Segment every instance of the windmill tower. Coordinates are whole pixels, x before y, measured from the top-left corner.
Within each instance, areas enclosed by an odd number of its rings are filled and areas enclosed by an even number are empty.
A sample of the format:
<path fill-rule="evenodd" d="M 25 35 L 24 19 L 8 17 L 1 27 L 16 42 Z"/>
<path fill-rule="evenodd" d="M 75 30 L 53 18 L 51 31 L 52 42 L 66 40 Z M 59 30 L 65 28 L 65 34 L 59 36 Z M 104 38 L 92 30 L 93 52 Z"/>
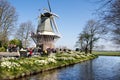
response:
<path fill-rule="evenodd" d="M 57 16 L 57 15 L 51 12 L 51 8 L 50 5 L 49 0 L 48 1 L 49 10 L 45 9 L 43 9 L 44 11 L 44 13 L 40 14 L 39 18 L 40 18 L 37 29 L 36 34 L 32 33 L 31 36 L 34 41 L 38 47 L 39 47 L 43 50 L 46 50 L 48 48 L 54 48 L 55 46 L 54 47 L 55 39 L 56 41 L 59 37 L 60 39 L 58 28 L 57 26 L 54 18 L 59 16 Z"/>

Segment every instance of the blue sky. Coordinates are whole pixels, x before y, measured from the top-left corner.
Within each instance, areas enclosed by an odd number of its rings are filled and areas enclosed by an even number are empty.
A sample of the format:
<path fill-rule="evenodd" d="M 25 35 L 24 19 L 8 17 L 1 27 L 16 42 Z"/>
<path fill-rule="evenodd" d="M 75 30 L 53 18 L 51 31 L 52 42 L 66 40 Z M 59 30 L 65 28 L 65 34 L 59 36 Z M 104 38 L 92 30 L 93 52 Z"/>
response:
<path fill-rule="evenodd" d="M 93 19 L 95 18 L 95 14 L 94 16 L 93 14 L 98 7 L 98 5 L 93 2 L 92 2 L 89 0 L 50 0 L 51 8 L 52 8 L 52 12 L 57 14 L 61 18 L 57 19 L 56 18 L 56 22 L 58 26 L 58 28 L 62 36 L 56 43 L 56 46 L 65 46 L 69 48 L 73 49 L 75 45 L 75 43 L 77 40 L 78 35 L 82 30 L 84 26 L 88 20 Z M 48 8 L 47 0 L 8 0 L 11 4 L 12 5 L 15 7 L 18 14 L 19 15 L 18 20 L 18 24 L 22 23 L 23 22 L 30 21 L 28 20 L 32 21 L 35 26 L 35 28 L 37 28 L 38 20 L 37 18 L 41 12 L 43 12 L 42 8 Z M 40 12 L 39 10 L 40 8 Z"/>

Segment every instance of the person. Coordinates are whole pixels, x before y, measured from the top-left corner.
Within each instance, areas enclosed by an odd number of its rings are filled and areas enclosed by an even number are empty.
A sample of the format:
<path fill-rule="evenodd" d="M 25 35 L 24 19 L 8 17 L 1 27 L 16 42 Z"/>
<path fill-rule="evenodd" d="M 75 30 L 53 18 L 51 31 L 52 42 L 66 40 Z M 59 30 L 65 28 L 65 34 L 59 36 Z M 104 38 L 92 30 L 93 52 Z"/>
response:
<path fill-rule="evenodd" d="M 19 52 L 20 52 L 20 56 L 23 57 L 27 57 L 27 50 L 23 48 L 21 48 Z"/>
<path fill-rule="evenodd" d="M 28 57 L 32 56 L 33 50 L 31 48 L 29 51 Z"/>
<path fill-rule="evenodd" d="M 18 45 L 17 47 L 17 51 L 18 53 L 20 49 Z"/>
<path fill-rule="evenodd" d="M 40 48 L 38 48 L 38 51 L 40 55 L 43 55 L 43 50 Z"/>
<path fill-rule="evenodd" d="M 49 55 L 51 52 L 51 48 L 47 48 L 47 54 Z"/>

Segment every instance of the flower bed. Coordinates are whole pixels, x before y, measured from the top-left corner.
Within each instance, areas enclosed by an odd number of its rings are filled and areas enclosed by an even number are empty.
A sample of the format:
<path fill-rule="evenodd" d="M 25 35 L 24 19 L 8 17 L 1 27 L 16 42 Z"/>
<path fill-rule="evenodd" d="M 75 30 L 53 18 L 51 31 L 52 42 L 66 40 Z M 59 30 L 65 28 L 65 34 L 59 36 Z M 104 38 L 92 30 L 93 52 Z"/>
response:
<path fill-rule="evenodd" d="M 60 54 L 60 53 L 55 54 L 51 54 L 50 56 L 45 57 L 35 56 L 28 58 L 2 58 L 0 62 L 0 79 L 11 79 L 23 77 L 29 75 L 38 73 L 44 71 L 57 68 L 61 67 L 66 66 L 80 62 L 81 62 L 92 59 L 96 58 L 98 56 L 96 56 L 92 54 L 88 54 L 86 55 L 83 53 L 73 52 L 75 53 L 64 53 Z"/>

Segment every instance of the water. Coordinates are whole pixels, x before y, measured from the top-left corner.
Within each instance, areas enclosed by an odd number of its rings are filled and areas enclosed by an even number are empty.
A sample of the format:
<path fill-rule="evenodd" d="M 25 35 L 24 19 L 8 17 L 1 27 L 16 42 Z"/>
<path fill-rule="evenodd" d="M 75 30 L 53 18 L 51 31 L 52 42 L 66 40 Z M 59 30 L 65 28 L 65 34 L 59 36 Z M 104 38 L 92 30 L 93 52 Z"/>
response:
<path fill-rule="evenodd" d="M 101 56 L 96 59 L 89 61 L 84 62 L 82 63 L 76 64 L 72 66 L 66 67 L 59 69 L 48 71 L 41 73 L 37 75 L 30 76 L 25 78 L 19 79 L 22 80 L 120 80 L 120 57 L 106 56 Z"/>

